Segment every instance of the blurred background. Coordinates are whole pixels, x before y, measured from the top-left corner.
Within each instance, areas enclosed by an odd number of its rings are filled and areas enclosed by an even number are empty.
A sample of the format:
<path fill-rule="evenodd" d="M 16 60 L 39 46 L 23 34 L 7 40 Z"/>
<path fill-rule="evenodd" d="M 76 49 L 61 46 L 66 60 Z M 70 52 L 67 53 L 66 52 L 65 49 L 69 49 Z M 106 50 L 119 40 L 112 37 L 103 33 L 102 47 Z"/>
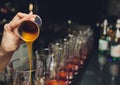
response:
<path fill-rule="evenodd" d="M 41 17 L 43 21 L 43 24 L 41 28 L 41 33 L 39 37 L 34 44 L 33 50 L 40 49 L 41 47 L 41 49 L 48 46 L 48 44 L 54 40 L 63 38 L 69 34 L 70 33 L 74 33 L 74 30 L 77 29 L 82 28 L 86 26 L 90 26 L 93 30 L 94 29 L 94 44 L 95 49 L 97 48 L 98 44 L 98 40 L 100 36 L 100 29 L 97 28 L 96 23 L 102 23 L 104 19 L 107 19 L 109 22 L 110 23 L 114 24 L 119 17 L 120 19 L 120 1 L 118 0 L 0 0 L 0 40 L 1 40 L 4 24 L 9 22 L 17 12 L 20 12 L 29 13 L 29 4 L 31 3 L 34 5 L 33 12 Z M 86 69 L 84 77 L 82 77 L 82 82 L 79 82 L 72 85 L 111 85 L 107 83 L 110 81 L 108 77 L 110 76 L 104 76 L 104 81 L 98 79 L 98 81 L 102 81 L 102 83 L 98 84 L 96 80 L 98 77 L 99 65 L 97 61 L 97 54 L 95 54 L 91 59 L 87 68 Z M 105 70 L 102 75 L 104 75 L 106 74 L 106 70 Z M 80 76 L 78 76 L 79 78 L 75 79 L 79 81 L 79 80 Z M 119 85 L 119 81 L 118 84 L 110 84 L 113 85 Z M 23 49 L 24 48 L 20 49 L 23 50 Z"/>
<path fill-rule="evenodd" d="M 2 34 L 4 24 L 9 22 L 17 12 L 22 12 L 29 13 L 29 4 L 31 3 L 34 5 L 33 12 L 42 17 L 43 23 L 41 30 L 42 31 L 40 36 L 41 42 L 40 41 L 41 45 L 44 41 L 43 39 L 45 39 L 46 43 L 45 41 L 46 44 L 50 41 L 54 40 L 56 38 L 65 36 L 68 33 L 66 32 L 71 32 L 71 30 L 79 27 L 79 25 L 88 25 L 93 26 L 94 29 L 97 21 L 103 21 L 104 18 L 108 18 L 110 22 L 115 22 L 112 20 L 117 19 L 115 18 L 119 16 L 119 6 L 120 2 L 117 0 L 91 0 L 69 0 L 22 0 L 18 1 L 14 0 L 0 0 L 0 31 Z M 71 25 L 71 29 L 70 28 Z M 49 38 L 46 38 L 47 37 Z"/>
<path fill-rule="evenodd" d="M 60 22 L 65 22 L 69 19 L 73 20 L 74 21 L 78 22 L 82 24 L 84 23 L 91 24 L 97 20 L 97 19 L 105 17 L 107 14 L 107 10 L 109 9 L 108 6 L 108 2 L 110 2 L 110 0 L 91 0 L 93 1 L 85 0 L 74 0 L 76 1 L 70 0 L 57 0 L 59 1 L 53 0 L 49 0 L 51 1 L 45 0 L 22 0 L 18 1 L 14 0 L 8 1 L 10 0 L 0 0 L 0 5 L 1 3 L 0 7 L 1 7 L 0 13 L 1 11 L 1 15 L 2 19 L 4 17 L 10 19 L 15 13 L 19 11 L 28 13 L 29 11 L 28 9 L 29 3 L 33 3 L 34 5 L 34 13 L 35 13 L 39 14 L 42 18 L 45 23 L 45 21 Z M 116 1 L 118 0 L 114 0 Z"/>

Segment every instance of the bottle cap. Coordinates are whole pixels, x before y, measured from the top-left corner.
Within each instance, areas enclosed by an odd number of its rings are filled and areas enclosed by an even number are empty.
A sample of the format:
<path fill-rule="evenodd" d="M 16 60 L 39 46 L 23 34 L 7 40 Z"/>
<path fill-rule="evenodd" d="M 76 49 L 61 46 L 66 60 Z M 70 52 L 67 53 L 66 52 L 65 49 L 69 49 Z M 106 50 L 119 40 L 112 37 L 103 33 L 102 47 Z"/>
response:
<path fill-rule="evenodd" d="M 116 24 L 116 28 L 120 28 L 120 19 L 117 19 Z"/>
<path fill-rule="evenodd" d="M 120 19 L 117 19 L 116 23 L 119 24 L 120 24 Z"/>
<path fill-rule="evenodd" d="M 120 38 L 120 32 L 118 28 L 116 31 L 116 37 L 119 38 Z"/>
<path fill-rule="evenodd" d="M 108 20 L 106 18 L 103 23 L 104 26 L 108 25 Z"/>

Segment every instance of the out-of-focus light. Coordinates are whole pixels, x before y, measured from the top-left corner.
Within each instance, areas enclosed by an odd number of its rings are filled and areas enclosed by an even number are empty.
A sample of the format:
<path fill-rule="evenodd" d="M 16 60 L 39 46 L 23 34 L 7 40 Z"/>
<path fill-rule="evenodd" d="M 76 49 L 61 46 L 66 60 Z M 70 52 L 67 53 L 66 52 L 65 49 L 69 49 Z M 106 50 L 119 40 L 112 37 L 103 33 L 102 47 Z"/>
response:
<path fill-rule="evenodd" d="M 4 18 L 2 21 L 3 21 L 4 23 L 8 21 Z"/>
<path fill-rule="evenodd" d="M 11 11 L 14 12 L 17 10 L 15 8 L 11 8 Z"/>
<path fill-rule="evenodd" d="M 66 37 L 65 39 L 64 37 L 64 41 L 67 41 Z"/>
<path fill-rule="evenodd" d="M 3 24 L 7 22 L 7 20 L 5 18 L 1 20 L 0 23 L 1 24 Z"/>
<path fill-rule="evenodd" d="M 11 2 L 6 2 L 5 5 L 5 7 L 10 7 L 11 6 Z"/>
<path fill-rule="evenodd" d="M 68 34 L 68 37 L 72 38 L 73 36 L 73 34 Z"/>
<path fill-rule="evenodd" d="M 97 21 L 96 26 L 99 27 L 100 25 L 99 21 L 98 23 Z"/>
<path fill-rule="evenodd" d="M 2 8 L 1 7 L 0 12 L 5 13 L 7 13 L 7 10 L 5 8 Z"/>
<path fill-rule="evenodd" d="M 73 22 L 70 20 L 68 20 L 67 23 L 70 24 Z"/>
<path fill-rule="evenodd" d="M 31 2 L 29 5 L 29 11 L 33 11 L 33 4 Z"/>

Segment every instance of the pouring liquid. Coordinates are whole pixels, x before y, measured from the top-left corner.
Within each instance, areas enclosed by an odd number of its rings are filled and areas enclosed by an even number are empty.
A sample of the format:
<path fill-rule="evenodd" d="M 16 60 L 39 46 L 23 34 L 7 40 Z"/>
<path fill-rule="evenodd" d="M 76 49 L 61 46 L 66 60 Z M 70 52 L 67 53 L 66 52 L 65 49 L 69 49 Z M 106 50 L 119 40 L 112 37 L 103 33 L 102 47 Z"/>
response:
<path fill-rule="evenodd" d="M 36 24 L 30 21 L 26 21 L 20 26 L 19 30 L 20 28 L 19 32 L 21 36 L 21 37 L 25 42 L 27 44 L 28 50 L 29 66 L 30 72 L 30 85 L 32 85 L 32 45 L 33 43 L 37 38 L 39 34 L 39 29 Z"/>

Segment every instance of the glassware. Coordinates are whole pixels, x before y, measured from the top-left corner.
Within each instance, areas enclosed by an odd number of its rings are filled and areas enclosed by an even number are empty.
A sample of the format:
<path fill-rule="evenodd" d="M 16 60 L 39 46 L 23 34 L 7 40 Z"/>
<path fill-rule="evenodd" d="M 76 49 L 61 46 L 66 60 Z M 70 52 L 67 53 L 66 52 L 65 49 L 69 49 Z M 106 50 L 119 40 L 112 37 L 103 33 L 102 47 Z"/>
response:
<path fill-rule="evenodd" d="M 67 56 L 68 52 L 68 50 L 67 43 L 68 45 L 67 40 L 66 37 L 63 42 L 61 38 L 58 42 L 54 43 L 54 45 L 52 49 L 55 50 L 53 49 L 57 48 L 54 52 L 54 54 L 57 54 L 55 56 L 57 57 L 59 62 L 57 66 L 58 70 L 57 68 L 57 76 L 59 80 L 59 81 L 63 82 L 64 85 L 68 85 L 68 70 L 66 65 L 68 65 L 66 63 L 68 55 Z"/>
<path fill-rule="evenodd" d="M 43 67 L 40 60 L 36 59 L 32 59 L 32 67 L 33 67 L 30 71 L 29 59 L 27 58 L 18 58 L 20 59 L 16 59 L 10 62 L 9 67 L 10 68 L 13 80 L 13 85 L 41 85 L 41 83 L 43 83 L 41 78 L 43 70 L 43 68 L 41 67 Z"/>
<path fill-rule="evenodd" d="M 37 40 L 35 39 L 39 36 L 40 30 L 40 28 L 42 24 L 42 19 L 37 15 L 36 14 L 35 21 L 33 21 L 27 20 L 20 24 L 19 28 L 18 29 L 18 33 L 19 37 L 25 41 L 26 42 L 33 42 L 35 40 Z"/>
<path fill-rule="evenodd" d="M 43 68 L 44 69 L 43 76 L 45 81 L 45 85 L 66 85 L 66 83 L 62 80 L 60 80 L 58 73 L 59 73 L 60 61 L 61 54 L 59 50 L 61 50 L 59 48 L 59 44 L 57 43 L 51 43 L 49 47 L 47 48 L 43 48 L 45 49 L 40 50 L 39 55 L 40 60 L 42 61 L 44 65 Z"/>
<path fill-rule="evenodd" d="M 11 83 L 13 83 L 11 74 L 3 72 L 1 73 L 0 74 L 0 85 L 14 85 Z"/>
<path fill-rule="evenodd" d="M 36 14 L 35 21 L 33 21 L 27 20 L 20 24 L 19 28 L 17 29 L 18 33 L 18 36 L 26 42 L 28 49 L 29 64 L 29 68 L 31 69 L 29 69 L 31 72 L 32 68 L 32 56 L 33 58 L 32 54 L 33 56 L 32 51 L 33 53 L 32 49 L 32 45 L 34 41 L 38 38 L 40 32 L 40 28 L 42 24 L 42 19 L 37 15 Z M 30 75 L 32 75 L 31 73 Z"/>

